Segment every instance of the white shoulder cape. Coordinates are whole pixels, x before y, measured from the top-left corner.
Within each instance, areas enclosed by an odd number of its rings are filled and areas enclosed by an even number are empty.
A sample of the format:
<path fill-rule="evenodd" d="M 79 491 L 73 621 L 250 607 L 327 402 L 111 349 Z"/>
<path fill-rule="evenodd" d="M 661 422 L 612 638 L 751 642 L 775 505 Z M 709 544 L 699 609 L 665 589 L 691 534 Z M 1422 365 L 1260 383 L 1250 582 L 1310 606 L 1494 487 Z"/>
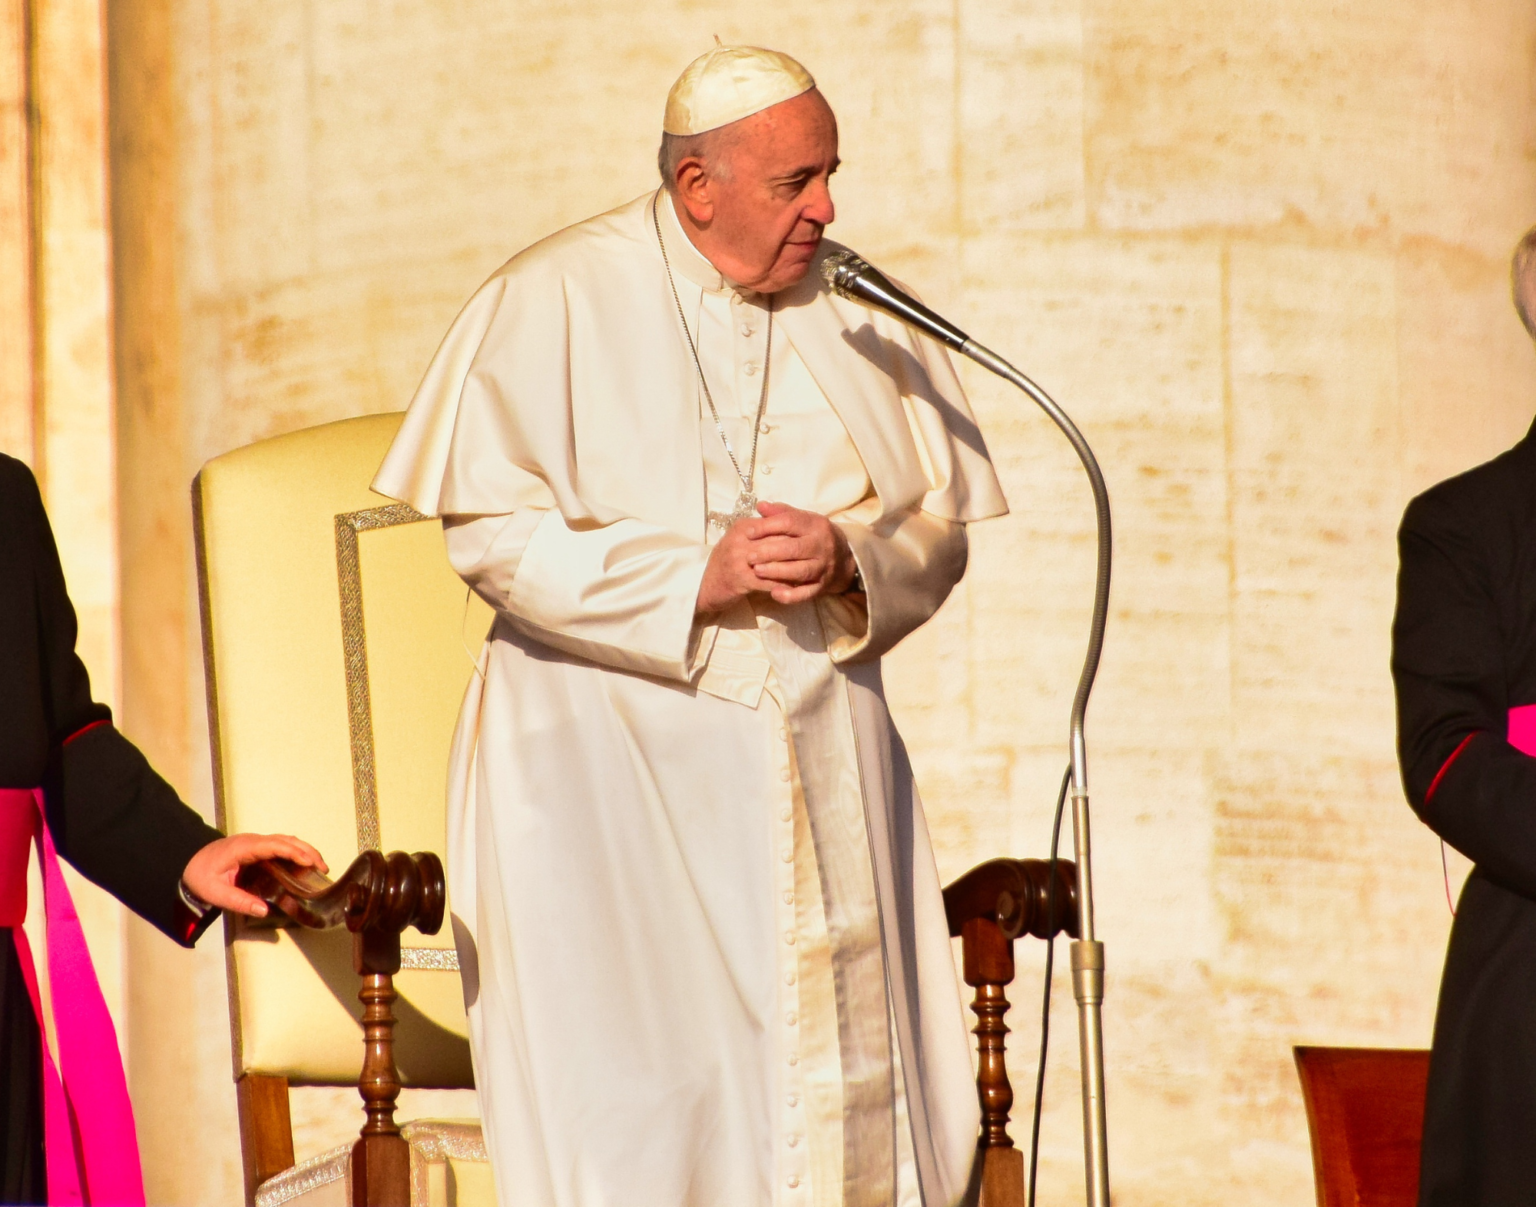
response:
<path fill-rule="evenodd" d="M 657 522 L 681 534 L 702 536 L 705 514 L 692 364 L 677 324 L 663 262 L 648 220 L 651 193 L 615 210 L 560 231 L 511 258 L 467 303 L 440 346 L 373 487 L 430 515 L 505 514 L 524 506 L 557 507 L 572 526 L 601 525 L 625 516 Z M 969 522 L 1003 514 L 1008 510 L 981 435 L 948 357 L 940 347 L 886 315 L 830 294 L 814 265 L 802 282 L 776 296 L 775 317 L 844 424 L 865 463 L 885 516 L 914 506 L 944 519 Z M 826 240 L 817 261 L 841 246 Z"/>

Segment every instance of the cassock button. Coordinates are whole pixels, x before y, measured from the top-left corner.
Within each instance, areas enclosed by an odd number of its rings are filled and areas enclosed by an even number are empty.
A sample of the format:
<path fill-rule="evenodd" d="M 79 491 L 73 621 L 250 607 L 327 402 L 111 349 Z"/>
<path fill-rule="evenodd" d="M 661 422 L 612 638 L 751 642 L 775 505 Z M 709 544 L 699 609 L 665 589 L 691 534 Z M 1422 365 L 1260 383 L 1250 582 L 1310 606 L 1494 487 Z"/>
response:
<path fill-rule="evenodd" d="M 790 1175 L 786 1182 L 787 1187 L 792 1190 L 798 1188 L 801 1180 L 795 1175 Z"/>
<path fill-rule="evenodd" d="M 756 362 L 747 362 L 744 366 L 744 372 L 749 376 L 754 376 L 758 371 L 759 367 Z"/>
<path fill-rule="evenodd" d="M 789 735 L 787 727 L 781 727 L 779 731 L 779 736 L 781 741 L 788 741 Z"/>
<path fill-rule="evenodd" d="M 770 465 L 763 465 L 759 470 L 762 474 L 771 476 L 773 472 L 773 467 Z"/>
<path fill-rule="evenodd" d="M 786 932 L 784 939 L 785 943 L 789 945 L 794 945 L 797 940 L 796 935 L 792 932 Z"/>
<path fill-rule="evenodd" d="M 799 1104 L 799 1099 L 797 1095 L 792 1094 L 788 1095 L 786 1100 L 787 1104 L 790 1108 L 796 1108 Z"/>
<path fill-rule="evenodd" d="M 786 1023 L 790 1026 L 795 1026 L 798 1021 L 798 1016 L 794 1013 L 789 1013 L 786 1017 Z"/>
<path fill-rule="evenodd" d="M 793 904 L 794 900 L 794 896 L 793 892 L 786 891 L 783 895 L 783 899 L 786 904 Z"/>
<path fill-rule="evenodd" d="M 791 1134 L 786 1137 L 786 1144 L 792 1148 L 798 1145 L 800 1138 L 797 1134 Z"/>
<path fill-rule="evenodd" d="M 796 981 L 796 975 L 793 971 L 785 973 L 784 980 L 787 985 L 794 985 Z"/>
<path fill-rule="evenodd" d="M 793 862 L 793 853 L 792 849 L 786 849 L 781 854 L 781 861 L 787 864 Z"/>
<path fill-rule="evenodd" d="M 787 1057 L 787 1063 L 791 1066 L 797 1066 L 799 1061 L 798 1055 L 794 1053 L 790 1053 Z"/>
<path fill-rule="evenodd" d="M 781 781 L 788 782 L 791 777 L 791 771 L 787 768 L 783 768 L 780 772 Z"/>
<path fill-rule="evenodd" d="M 792 821 L 792 809 L 786 808 L 781 811 L 780 817 L 782 821 Z"/>
<path fill-rule="evenodd" d="M 742 336 L 747 337 L 751 336 L 754 332 L 755 328 L 749 323 L 743 323 L 739 329 Z"/>
<path fill-rule="evenodd" d="M 759 431 L 763 434 L 769 434 L 773 429 L 773 425 L 764 421 L 760 426 Z"/>

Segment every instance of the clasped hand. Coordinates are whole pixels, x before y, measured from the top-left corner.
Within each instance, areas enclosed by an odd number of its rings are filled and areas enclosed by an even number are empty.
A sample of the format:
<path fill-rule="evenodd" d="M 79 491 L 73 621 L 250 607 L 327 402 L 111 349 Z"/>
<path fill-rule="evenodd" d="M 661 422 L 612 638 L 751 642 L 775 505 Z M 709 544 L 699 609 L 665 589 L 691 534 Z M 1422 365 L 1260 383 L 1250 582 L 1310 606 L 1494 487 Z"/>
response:
<path fill-rule="evenodd" d="M 753 593 L 765 593 L 781 604 L 792 604 L 846 591 L 857 567 L 846 537 L 826 516 L 780 504 L 762 501 L 758 506 L 759 516 L 736 521 L 713 548 L 698 592 L 697 612 L 717 613 Z"/>

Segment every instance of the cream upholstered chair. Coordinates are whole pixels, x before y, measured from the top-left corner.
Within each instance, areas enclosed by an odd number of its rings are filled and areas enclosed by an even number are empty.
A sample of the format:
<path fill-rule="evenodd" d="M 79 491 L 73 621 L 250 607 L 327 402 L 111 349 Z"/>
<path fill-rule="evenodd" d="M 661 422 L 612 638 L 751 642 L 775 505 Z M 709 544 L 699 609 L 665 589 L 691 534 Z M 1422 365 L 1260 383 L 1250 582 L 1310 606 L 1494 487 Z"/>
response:
<path fill-rule="evenodd" d="M 490 611 L 451 572 L 438 524 L 370 492 L 368 485 L 402 418 L 391 413 L 342 421 L 260 442 L 209 461 L 193 486 L 203 637 L 219 823 L 228 831 L 290 832 L 308 839 L 339 870 L 365 849 L 443 850 L 446 770 L 454 718 L 473 667 L 464 635 L 485 633 Z M 294 1166 L 287 1087 L 357 1084 L 365 1050 L 350 937 L 341 930 L 277 929 L 231 919 L 226 929 L 228 980 L 248 1203 L 310 1205 L 352 1202 L 346 1147 Z M 452 938 L 446 927 L 434 937 L 406 933 L 395 987 L 395 1058 L 403 1085 L 442 1088 L 472 1087 L 467 1028 Z M 495 1201 L 477 1121 L 409 1124 L 411 1206 L 459 1207 Z"/>

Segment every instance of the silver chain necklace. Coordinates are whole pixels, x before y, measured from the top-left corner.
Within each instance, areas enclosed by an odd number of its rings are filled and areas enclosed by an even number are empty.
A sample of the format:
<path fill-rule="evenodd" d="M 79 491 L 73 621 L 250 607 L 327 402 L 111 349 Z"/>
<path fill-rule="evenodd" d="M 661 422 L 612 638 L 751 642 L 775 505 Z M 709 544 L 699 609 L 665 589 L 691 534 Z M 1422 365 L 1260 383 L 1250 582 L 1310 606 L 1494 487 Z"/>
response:
<path fill-rule="evenodd" d="M 755 516 L 758 500 L 753 489 L 759 436 L 767 402 L 773 323 L 773 295 L 767 295 L 768 320 L 760 397 L 752 428 L 752 441 L 747 469 L 743 472 L 740 462 L 725 431 L 708 385 L 681 303 L 660 229 L 658 192 L 652 202 L 653 224 L 679 318 L 695 365 L 702 391 L 722 444 L 741 485 L 741 490 L 731 512 L 708 511 L 708 521 L 723 532 L 739 520 Z"/>

